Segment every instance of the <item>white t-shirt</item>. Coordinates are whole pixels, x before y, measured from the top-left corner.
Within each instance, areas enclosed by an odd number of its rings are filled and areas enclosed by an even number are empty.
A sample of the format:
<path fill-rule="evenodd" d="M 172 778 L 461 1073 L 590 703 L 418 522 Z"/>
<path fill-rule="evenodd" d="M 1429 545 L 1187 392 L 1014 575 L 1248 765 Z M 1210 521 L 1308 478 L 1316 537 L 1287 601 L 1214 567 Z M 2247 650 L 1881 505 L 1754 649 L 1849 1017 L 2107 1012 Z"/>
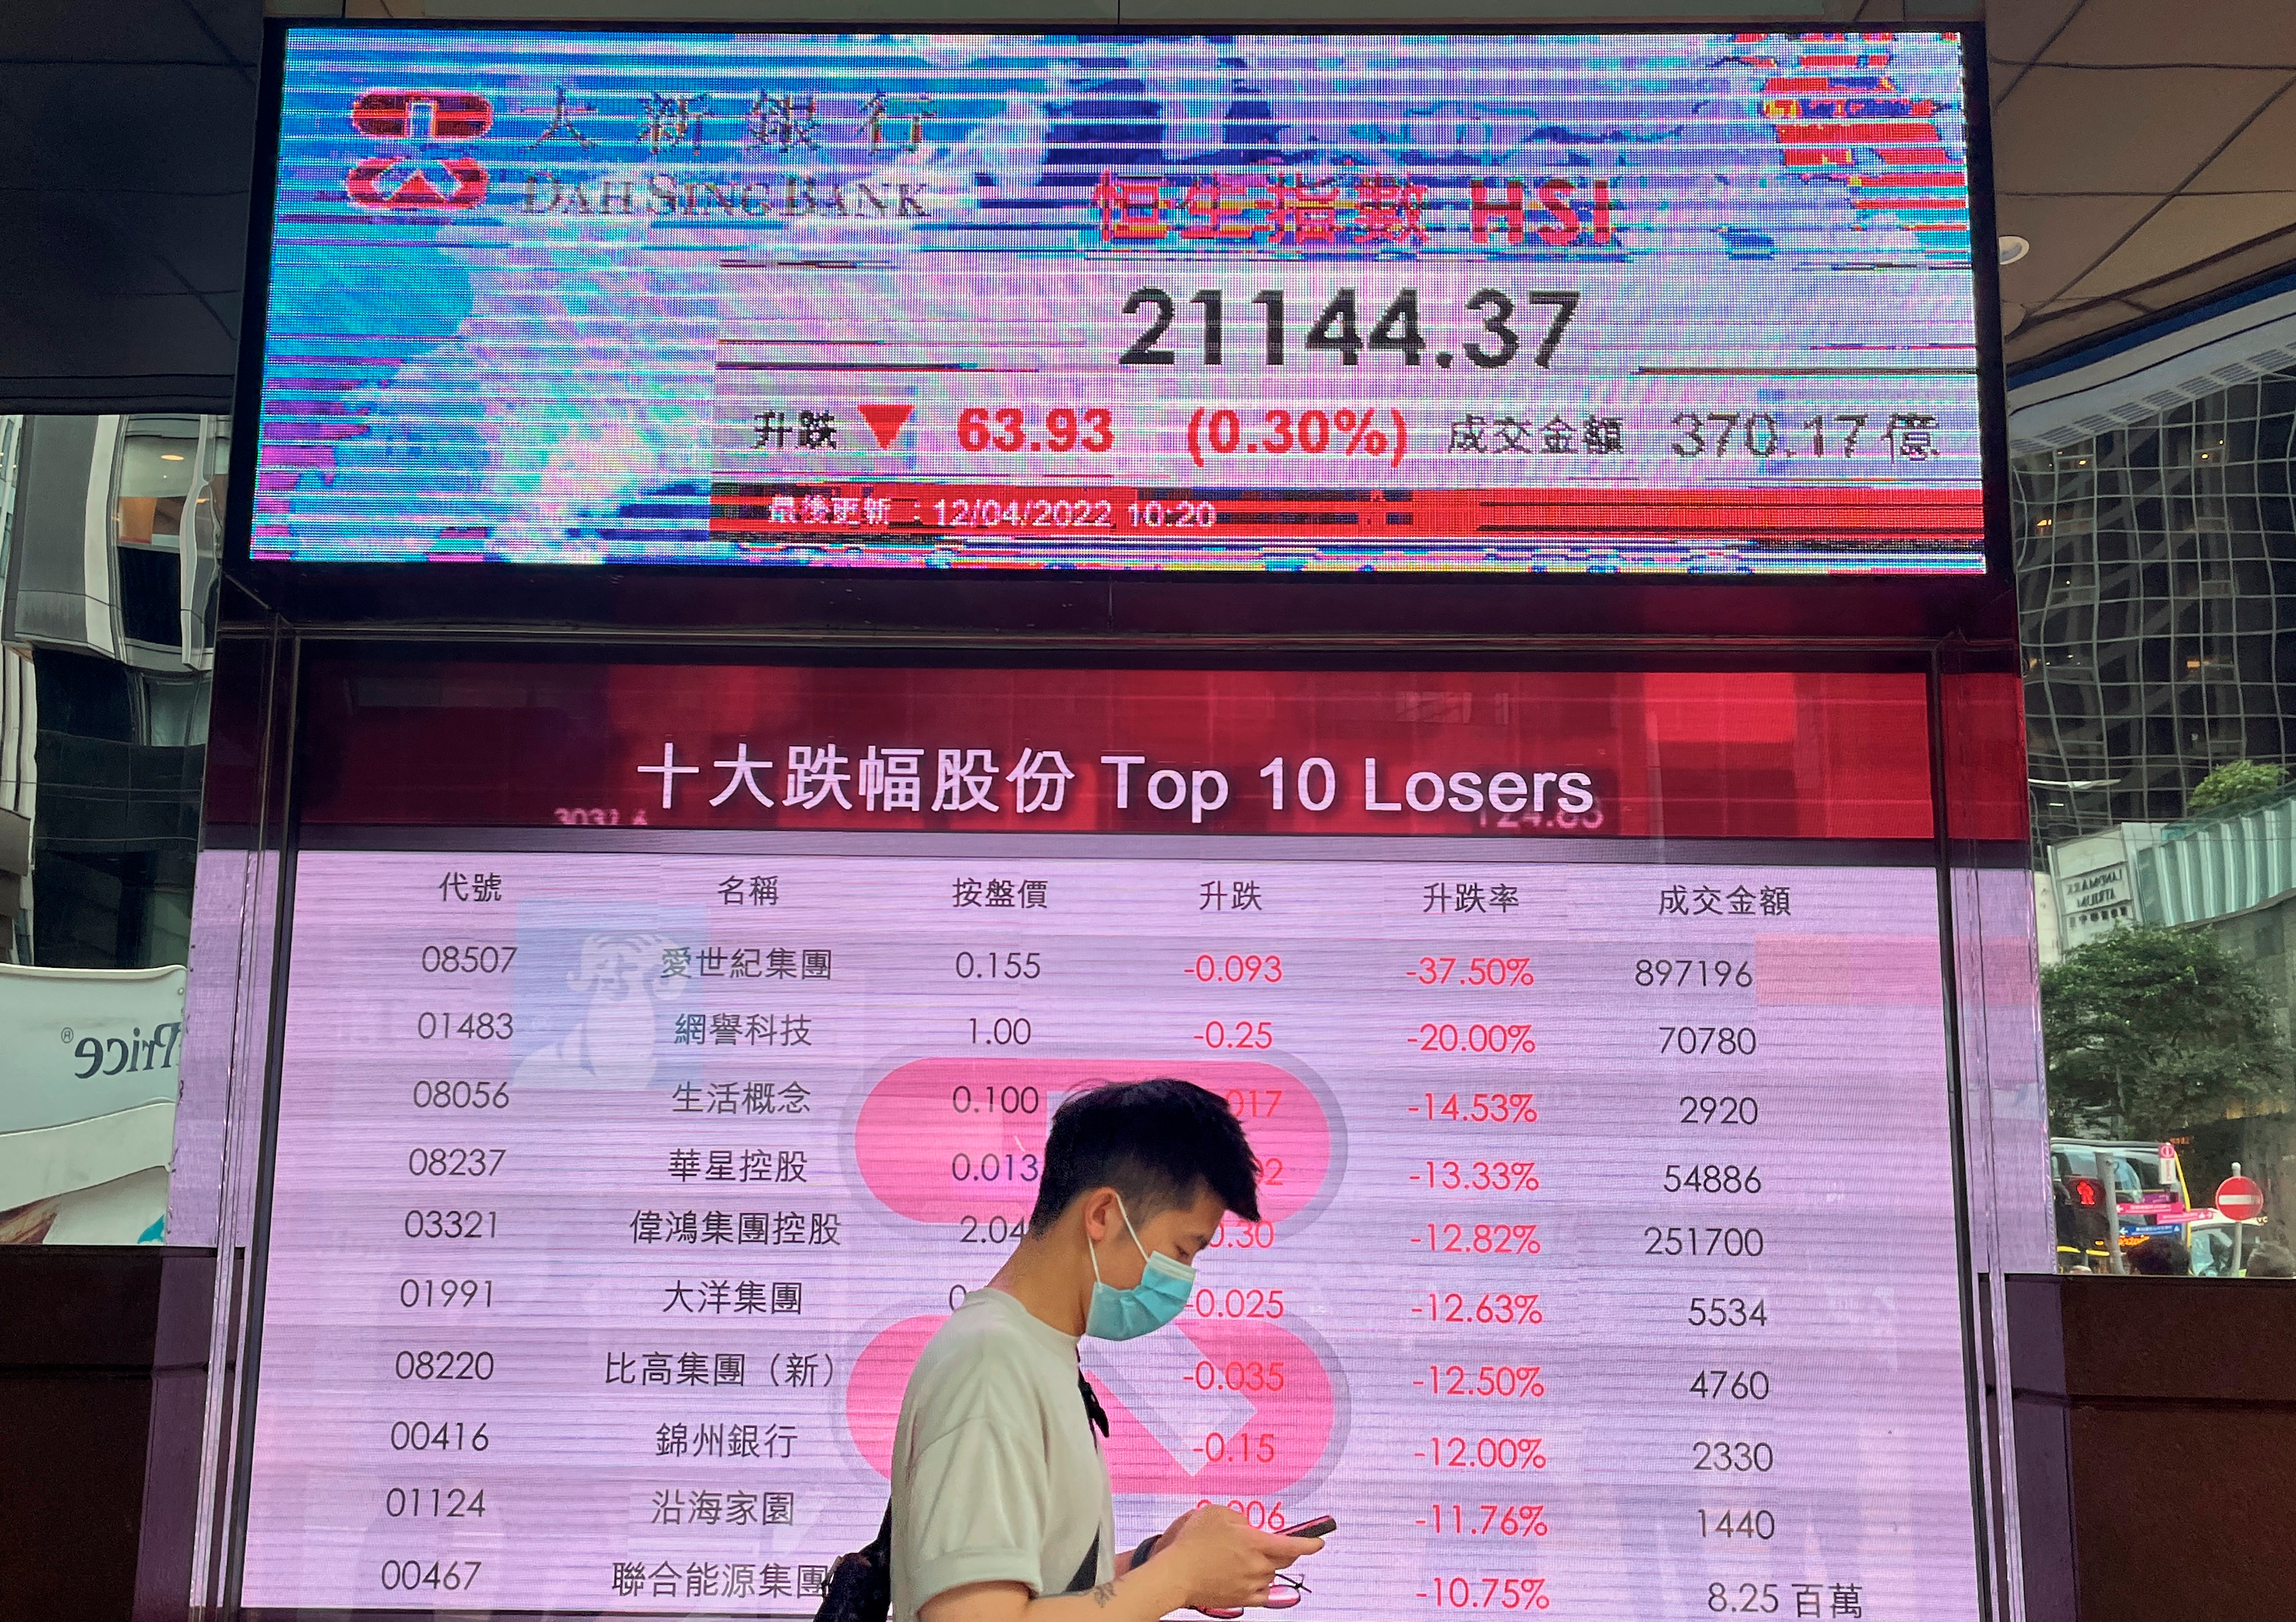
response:
<path fill-rule="evenodd" d="M 1020 1582 L 1037 1598 L 1067 1592 L 1097 1537 L 1096 1572 L 1085 1587 L 1114 1576 L 1113 1506 L 1108 1471 L 1078 1388 L 1077 1340 L 1035 1318 L 1017 1299 L 993 1288 L 975 1290 L 928 1343 L 907 1380 L 893 1450 L 891 1622 L 914 1622 L 921 1604 L 958 1585 L 988 1581 Z"/>

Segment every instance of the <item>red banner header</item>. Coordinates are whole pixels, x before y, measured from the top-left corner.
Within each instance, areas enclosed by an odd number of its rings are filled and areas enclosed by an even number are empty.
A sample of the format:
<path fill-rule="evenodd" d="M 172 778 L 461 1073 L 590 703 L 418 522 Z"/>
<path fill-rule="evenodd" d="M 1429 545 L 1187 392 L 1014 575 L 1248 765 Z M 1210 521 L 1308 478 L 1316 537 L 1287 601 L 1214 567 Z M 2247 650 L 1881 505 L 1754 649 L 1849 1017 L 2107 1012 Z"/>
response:
<path fill-rule="evenodd" d="M 302 816 L 314 823 L 1181 833 L 1925 839 L 1933 831 L 1923 681 L 1918 675 L 878 669 L 768 667 L 376 665 L 324 667 L 315 673 Z"/>

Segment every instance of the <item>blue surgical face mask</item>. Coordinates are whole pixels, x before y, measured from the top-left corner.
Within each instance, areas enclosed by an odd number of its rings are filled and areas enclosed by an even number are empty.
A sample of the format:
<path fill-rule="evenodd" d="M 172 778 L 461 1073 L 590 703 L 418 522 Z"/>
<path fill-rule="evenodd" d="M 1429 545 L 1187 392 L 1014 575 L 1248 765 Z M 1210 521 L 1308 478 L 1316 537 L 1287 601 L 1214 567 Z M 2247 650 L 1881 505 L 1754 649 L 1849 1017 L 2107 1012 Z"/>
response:
<path fill-rule="evenodd" d="M 1085 1332 L 1096 1338 L 1122 1341 L 1144 1336 L 1173 1322 L 1185 1307 L 1195 1282 L 1194 1268 L 1160 1252 L 1149 1254 L 1141 1244 L 1119 1197 L 1119 1208 L 1135 1244 L 1143 1253 L 1144 1266 L 1142 1282 L 1133 1289 L 1119 1290 L 1100 1281 L 1095 1253 L 1088 1247 L 1095 1278 Z"/>

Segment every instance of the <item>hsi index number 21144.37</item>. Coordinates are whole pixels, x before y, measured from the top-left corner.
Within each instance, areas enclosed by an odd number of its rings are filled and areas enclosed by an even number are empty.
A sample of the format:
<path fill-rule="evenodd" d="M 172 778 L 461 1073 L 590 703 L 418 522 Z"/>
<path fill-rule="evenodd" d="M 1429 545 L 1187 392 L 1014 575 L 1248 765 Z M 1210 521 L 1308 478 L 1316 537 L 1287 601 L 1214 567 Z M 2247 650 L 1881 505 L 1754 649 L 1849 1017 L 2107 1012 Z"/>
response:
<path fill-rule="evenodd" d="M 1549 367 L 1581 300 L 1576 290 L 1529 290 L 1515 295 L 1494 287 L 1478 288 L 1462 300 L 1460 310 L 1438 317 L 1438 336 L 1432 342 L 1423 334 L 1419 289 L 1406 286 L 1394 294 L 1364 332 L 1359 326 L 1357 289 L 1342 286 L 1334 292 L 1296 340 L 1304 351 L 1336 354 L 1344 366 L 1357 366 L 1364 352 L 1395 354 L 1406 366 L 1419 367 L 1431 347 L 1433 365 L 1447 369 L 1459 356 L 1479 369 L 1494 370 L 1508 366 L 1530 345 L 1529 358 L 1540 368 Z M 1146 285 L 1131 291 L 1121 308 L 1123 315 L 1145 318 L 1146 324 L 1118 357 L 1121 365 L 1176 365 L 1182 352 L 1165 342 L 1179 317 L 1178 300 L 1166 289 Z M 1259 309 L 1257 357 L 1266 366 L 1284 366 L 1291 336 L 1283 290 L 1261 288 L 1248 299 Z M 1220 290 L 1207 288 L 1192 292 L 1185 300 L 1197 307 L 1201 364 L 1213 367 L 1226 365 L 1226 298 Z M 1544 333 L 1517 332 L 1518 306 L 1543 307 L 1547 320 Z"/>

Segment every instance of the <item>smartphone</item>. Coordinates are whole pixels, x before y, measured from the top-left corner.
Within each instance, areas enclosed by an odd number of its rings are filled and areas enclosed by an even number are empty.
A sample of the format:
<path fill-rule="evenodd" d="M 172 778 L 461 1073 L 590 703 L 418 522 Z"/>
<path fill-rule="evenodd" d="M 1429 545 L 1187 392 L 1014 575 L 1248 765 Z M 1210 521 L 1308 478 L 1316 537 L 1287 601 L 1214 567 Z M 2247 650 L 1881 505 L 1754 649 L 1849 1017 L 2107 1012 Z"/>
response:
<path fill-rule="evenodd" d="M 1287 1536 L 1320 1538 L 1328 1536 L 1335 1528 L 1338 1524 L 1334 1517 L 1324 1515 L 1305 1522 L 1285 1526 L 1283 1535 Z"/>

